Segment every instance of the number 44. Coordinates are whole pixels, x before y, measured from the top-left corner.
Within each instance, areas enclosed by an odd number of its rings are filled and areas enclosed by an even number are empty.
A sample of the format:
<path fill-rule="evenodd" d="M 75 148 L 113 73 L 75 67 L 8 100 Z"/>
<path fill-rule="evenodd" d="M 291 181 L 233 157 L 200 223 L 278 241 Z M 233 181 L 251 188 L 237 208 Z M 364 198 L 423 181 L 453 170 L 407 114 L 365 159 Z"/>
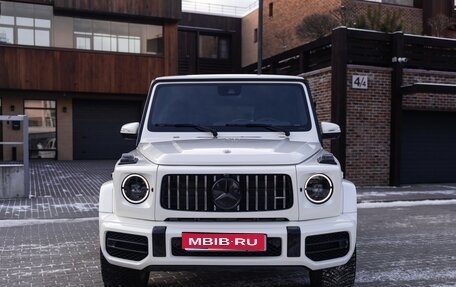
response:
<path fill-rule="evenodd" d="M 353 75 L 352 80 L 352 88 L 357 89 L 368 89 L 368 77 L 366 74 L 365 76 L 361 75 Z"/>

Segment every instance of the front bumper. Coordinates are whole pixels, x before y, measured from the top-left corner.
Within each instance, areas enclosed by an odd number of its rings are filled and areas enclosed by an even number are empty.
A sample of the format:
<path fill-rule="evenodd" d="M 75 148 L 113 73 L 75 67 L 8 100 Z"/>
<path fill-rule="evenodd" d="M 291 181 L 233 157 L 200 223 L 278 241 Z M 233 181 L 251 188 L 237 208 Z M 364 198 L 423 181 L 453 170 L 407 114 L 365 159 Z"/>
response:
<path fill-rule="evenodd" d="M 119 217 L 111 213 L 100 213 L 99 221 L 100 229 L 100 246 L 105 257 L 109 263 L 128 268 L 142 270 L 147 268 L 156 269 L 161 266 L 165 269 L 175 266 L 187 267 L 202 266 L 275 266 L 305 267 L 312 270 L 316 270 L 338 266 L 347 263 L 353 253 L 356 242 L 356 213 L 348 213 L 335 217 L 323 219 L 304 221 L 270 222 L 159 222 Z M 172 239 L 181 237 L 182 232 L 221 233 L 259 233 L 266 234 L 267 238 L 280 238 L 281 243 L 279 255 L 267 256 L 178 256 L 173 255 Z M 345 255 L 332 259 L 315 261 L 306 256 L 306 238 L 316 235 L 329 234 L 338 234 L 343 233 L 348 234 L 349 241 Z M 108 232 L 127 234 L 142 236 L 147 243 L 146 252 L 143 259 L 137 261 L 111 256 L 106 250 L 106 236 Z"/>

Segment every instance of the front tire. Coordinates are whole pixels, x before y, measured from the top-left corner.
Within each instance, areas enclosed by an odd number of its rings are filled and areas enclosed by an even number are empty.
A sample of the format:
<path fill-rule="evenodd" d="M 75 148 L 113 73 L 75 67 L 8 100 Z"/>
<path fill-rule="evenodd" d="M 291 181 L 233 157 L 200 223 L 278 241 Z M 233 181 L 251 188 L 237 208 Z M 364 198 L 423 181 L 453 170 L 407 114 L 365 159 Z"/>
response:
<path fill-rule="evenodd" d="M 114 265 L 110 264 L 106 259 L 100 249 L 100 257 L 102 278 L 104 283 L 104 287 L 146 287 L 148 283 L 149 277 L 149 272 L 141 270 L 135 270 Z"/>
<path fill-rule="evenodd" d="M 311 284 L 311 287 L 352 287 L 354 286 L 356 270 L 356 248 L 350 260 L 346 264 L 336 267 L 313 271 L 309 272 Z"/>

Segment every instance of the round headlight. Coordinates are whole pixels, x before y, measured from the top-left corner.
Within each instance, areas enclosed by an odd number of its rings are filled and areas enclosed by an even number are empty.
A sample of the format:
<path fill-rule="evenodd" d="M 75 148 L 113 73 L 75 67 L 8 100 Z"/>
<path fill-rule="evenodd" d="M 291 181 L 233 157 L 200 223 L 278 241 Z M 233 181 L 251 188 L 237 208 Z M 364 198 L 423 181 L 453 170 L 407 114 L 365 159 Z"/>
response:
<path fill-rule="evenodd" d="M 125 199 L 129 202 L 134 204 L 138 204 L 144 202 L 147 198 L 150 192 L 150 188 L 148 182 L 142 175 L 133 174 L 128 176 L 123 180 L 122 185 L 122 193 Z"/>
<path fill-rule="evenodd" d="M 329 177 L 323 174 L 315 174 L 310 177 L 307 181 L 305 185 L 305 194 L 308 200 L 315 204 L 321 204 L 327 201 L 332 196 L 333 190 L 333 186 L 332 182 Z"/>

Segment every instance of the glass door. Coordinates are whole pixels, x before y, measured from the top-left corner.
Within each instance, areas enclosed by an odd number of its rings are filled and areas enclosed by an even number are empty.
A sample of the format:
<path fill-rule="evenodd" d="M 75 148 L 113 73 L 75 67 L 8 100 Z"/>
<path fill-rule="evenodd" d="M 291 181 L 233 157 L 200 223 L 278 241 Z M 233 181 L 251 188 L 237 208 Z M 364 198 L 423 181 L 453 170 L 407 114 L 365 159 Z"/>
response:
<path fill-rule="evenodd" d="M 56 129 L 57 127 L 56 116 L 56 101 L 42 100 L 25 100 L 24 107 L 25 114 L 29 117 L 29 144 L 30 158 L 45 159 L 57 159 Z"/>

